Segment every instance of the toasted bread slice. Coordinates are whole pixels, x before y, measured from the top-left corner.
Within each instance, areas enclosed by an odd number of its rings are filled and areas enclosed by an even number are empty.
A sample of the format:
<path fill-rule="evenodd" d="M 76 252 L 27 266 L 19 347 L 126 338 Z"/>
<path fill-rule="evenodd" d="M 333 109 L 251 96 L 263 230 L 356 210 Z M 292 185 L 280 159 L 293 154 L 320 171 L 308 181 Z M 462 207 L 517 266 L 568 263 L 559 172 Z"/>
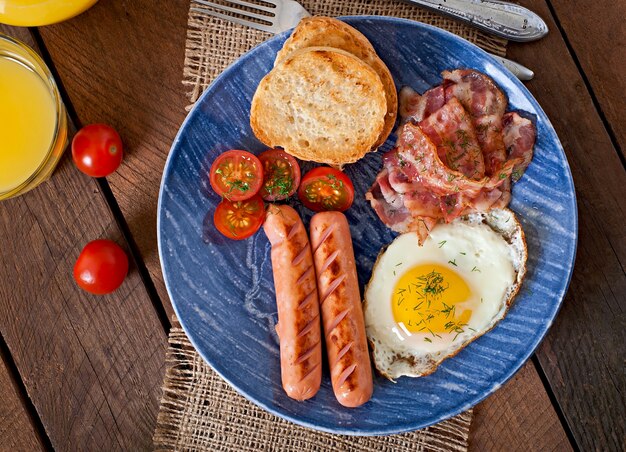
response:
<path fill-rule="evenodd" d="M 385 125 L 374 147 L 375 148 L 383 144 L 393 129 L 396 120 L 398 104 L 397 91 L 391 74 L 384 62 L 378 57 L 375 50 L 367 38 L 357 30 L 349 25 L 337 19 L 319 16 L 302 19 L 278 53 L 275 62 L 276 66 L 296 50 L 303 48 L 316 46 L 331 47 L 343 50 L 356 56 L 370 66 L 379 75 L 384 87 L 387 105 L 387 112 L 385 118 Z"/>
<path fill-rule="evenodd" d="M 301 159 L 338 166 L 356 161 L 365 155 L 377 141 L 384 126 L 387 107 L 383 85 L 376 71 L 355 56 L 342 50 L 325 47 L 309 47 L 294 52 L 264 77 L 257 88 L 252 101 L 250 119 L 252 130 L 260 141 L 271 147 L 280 146 L 287 152 Z"/>

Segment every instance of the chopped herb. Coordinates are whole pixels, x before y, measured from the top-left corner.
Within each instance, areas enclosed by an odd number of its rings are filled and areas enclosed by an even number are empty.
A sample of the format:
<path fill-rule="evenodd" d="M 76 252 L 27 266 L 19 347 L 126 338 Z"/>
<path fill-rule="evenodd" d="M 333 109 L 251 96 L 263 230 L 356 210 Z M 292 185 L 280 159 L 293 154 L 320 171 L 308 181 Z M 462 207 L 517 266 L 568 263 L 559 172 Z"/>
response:
<path fill-rule="evenodd" d="M 397 267 L 403 264 L 401 261 L 400 263 L 396 264 L 396 268 Z"/>
<path fill-rule="evenodd" d="M 444 240 L 440 242 L 439 243 L 439 248 L 443 247 L 443 245 L 448 241 Z"/>
<path fill-rule="evenodd" d="M 458 252 L 462 255 L 466 255 L 466 253 L 464 252 Z"/>
<path fill-rule="evenodd" d="M 479 270 L 476 266 L 474 266 L 471 271 L 472 272 L 481 272 L 480 268 Z"/>
<path fill-rule="evenodd" d="M 453 264 L 451 265 L 457 266 L 456 261 L 455 263 L 455 259 L 450 261 L 449 259 L 448 263 Z"/>
<path fill-rule="evenodd" d="M 430 338 L 426 337 L 425 336 L 424 341 L 431 343 L 432 343 L 432 340 Z"/>
<path fill-rule="evenodd" d="M 499 179 L 502 180 L 506 178 L 507 176 L 507 174 L 505 173 L 500 173 L 499 175 Z"/>

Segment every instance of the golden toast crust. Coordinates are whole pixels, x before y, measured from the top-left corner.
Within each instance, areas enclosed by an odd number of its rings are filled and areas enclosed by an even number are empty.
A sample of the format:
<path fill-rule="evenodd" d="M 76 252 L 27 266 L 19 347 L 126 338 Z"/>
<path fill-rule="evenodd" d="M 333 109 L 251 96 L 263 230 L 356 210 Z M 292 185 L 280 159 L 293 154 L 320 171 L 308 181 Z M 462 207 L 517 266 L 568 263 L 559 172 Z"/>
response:
<path fill-rule="evenodd" d="M 275 66 L 286 59 L 290 54 L 299 49 L 316 46 L 331 47 L 343 50 L 356 56 L 370 66 L 379 75 L 384 87 L 387 105 L 387 110 L 385 118 L 385 124 L 377 141 L 373 147 L 376 148 L 383 144 L 392 131 L 396 121 L 398 102 L 396 87 L 390 72 L 385 64 L 378 56 L 375 50 L 367 38 L 356 29 L 337 19 L 321 16 L 303 18 L 276 56 Z"/>
<path fill-rule="evenodd" d="M 335 48 L 323 47 L 306 47 L 293 52 L 260 81 L 252 101 L 250 123 L 253 131 L 259 140 L 271 147 L 281 146 L 287 152 L 301 159 L 338 166 L 356 161 L 364 156 L 376 143 L 385 125 L 387 104 L 383 85 L 378 74 L 368 65 L 352 54 Z"/>

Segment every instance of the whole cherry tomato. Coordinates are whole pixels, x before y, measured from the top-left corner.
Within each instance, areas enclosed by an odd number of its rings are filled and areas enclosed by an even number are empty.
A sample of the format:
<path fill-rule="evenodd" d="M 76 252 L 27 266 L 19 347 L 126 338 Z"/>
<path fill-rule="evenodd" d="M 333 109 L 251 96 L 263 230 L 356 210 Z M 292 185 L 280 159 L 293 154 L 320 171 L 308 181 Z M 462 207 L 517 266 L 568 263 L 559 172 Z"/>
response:
<path fill-rule="evenodd" d="M 128 272 L 129 264 L 127 256 L 121 247 L 114 242 L 109 240 L 102 239 L 90 242 L 84 247 L 75 264 L 73 273 L 76 283 L 83 289 L 91 293 L 101 295 L 110 293 L 117 289 L 123 282 Z"/>
<path fill-rule="evenodd" d="M 302 203 L 308 208 L 316 212 L 323 211 L 346 211 L 352 204 L 354 196 L 354 188 L 352 183 L 348 176 L 338 170 L 328 167 L 317 167 L 307 173 L 303 178 L 298 191 L 298 196 Z"/>
<path fill-rule="evenodd" d="M 251 198 L 259 191 L 263 182 L 263 175 L 262 164 L 256 156 L 246 151 L 238 150 L 229 150 L 219 155 L 214 161 L 210 170 L 210 181 L 211 185 L 217 194 L 231 201 L 239 201 Z"/>
<path fill-rule="evenodd" d="M 104 177 L 114 172 L 119 166 L 123 157 L 123 149 L 121 139 L 118 133 L 110 126 L 103 124 L 92 124 L 84 127 L 74 136 L 72 143 L 72 153 L 73 159 L 78 169 L 84 173 L 92 177 Z"/>

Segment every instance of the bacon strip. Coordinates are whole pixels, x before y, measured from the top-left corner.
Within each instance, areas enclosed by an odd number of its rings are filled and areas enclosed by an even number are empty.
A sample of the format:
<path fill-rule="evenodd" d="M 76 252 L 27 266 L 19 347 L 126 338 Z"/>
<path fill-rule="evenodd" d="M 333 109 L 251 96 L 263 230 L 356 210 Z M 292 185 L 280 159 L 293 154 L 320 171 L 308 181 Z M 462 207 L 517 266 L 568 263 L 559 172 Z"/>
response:
<path fill-rule="evenodd" d="M 536 138 L 536 129 L 530 120 L 522 117 L 517 112 L 510 112 L 505 114 L 502 121 L 503 125 L 503 138 L 508 154 L 508 159 L 520 159 L 521 163 L 517 164 L 514 168 L 512 173 L 513 181 L 517 181 L 523 174 L 533 157 L 533 150 Z"/>
<path fill-rule="evenodd" d="M 439 220 L 448 222 L 462 214 L 505 207 L 510 202 L 511 174 L 517 181 L 530 162 L 536 133 L 532 123 L 515 112 L 505 113 L 507 101 L 505 96 L 488 76 L 472 70 L 456 70 L 443 72 L 444 82 L 420 95 L 406 86 L 400 93 L 400 112 L 403 123 L 399 129 L 396 147 L 382 158 L 384 166 L 366 196 L 382 221 L 395 231 L 402 232 L 416 231 L 421 244 Z"/>
<path fill-rule="evenodd" d="M 506 151 L 502 135 L 502 118 L 505 112 L 507 101 L 506 97 L 496 85 L 491 78 L 479 72 L 471 70 L 456 70 L 451 72 L 447 71 L 442 72 L 444 80 L 450 82 L 445 90 L 446 101 L 452 98 L 457 98 L 470 114 L 476 131 L 477 138 L 484 155 L 486 175 L 490 176 L 499 171 L 506 159 Z"/>
<path fill-rule="evenodd" d="M 419 122 L 426 118 L 441 108 L 446 103 L 445 92 L 443 86 L 438 86 L 427 91 L 422 95 L 420 95 L 410 87 L 406 86 L 401 89 L 399 98 L 400 102 L 399 114 L 400 114 L 401 123 L 410 122 Z"/>
<path fill-rule="evenodd" d="M 439 158 L 451 169 L 456 170 L 473 179 L 481 179 L 485 174 L 485 165 L 482 151 L 479 145 L 470 116 L 456 98 L 452 98 L 441 108 L 419 123 L 421 129 L 437 147 Z"/>

